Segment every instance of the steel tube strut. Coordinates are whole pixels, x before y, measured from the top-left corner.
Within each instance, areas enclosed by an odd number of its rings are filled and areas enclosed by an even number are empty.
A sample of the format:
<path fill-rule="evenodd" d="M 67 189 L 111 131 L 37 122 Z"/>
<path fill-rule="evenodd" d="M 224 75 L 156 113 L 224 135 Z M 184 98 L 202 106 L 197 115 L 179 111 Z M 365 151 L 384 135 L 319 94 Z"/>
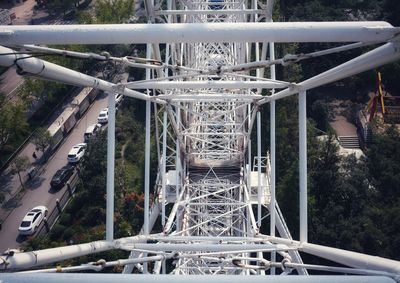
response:
<path fill-rule="evenodd" d="M 356 22 L 293 22 L 237 23 L 170 24 L 166 25 L 156 24 L 126 24 L 104 25 L 49 25 L 9 26 L 0 28 L 0 44 L 7 45 L 38 44 L 122 44 L 155 43 L 190 43 L 203 42 L 212 43 L 235 42 L 350 42 L 388 41 L 400 31 L 386 22 Z"/>
<path fill-rule="evenodd" d="M 309 79 L 297 84 L 296 87 L 288 88 L 263 99 L 258 104 L 260 105 L 268 102 L 272 100 L 277 100 L 297 93 L 301 90 L 308 90 L 314 88 L 363 72 L 400 59 L 399 44 L 398 42 L 390 42 L 386 44 L 362 55 Z"/>
<path fill-rule="evenodd" d="M 84 281 L 90 283 L 94 282 L 99 283 L 107 283 L 112 282 L 129 283 L 133 282 L 140 283 L 188 283 L 186 282 L 197 283 L 209 282 L 218 283 L 245 283 L 249 281 L 249 277 L 245 276 L 231 275 L 218 276 L 212 275 L 189 275 L 185 276 L 165 275 L 166 276 L 154 275 L 126 274 L 98 274 L 66 273 L 38 273 L 33 275 L 24 273 L 20 274 L 9 274 L 5 273 L 1 275 L 4 282 L 11 283 L 23 282 L 38 283 L 48 282 L 71 283 Z M 381 276 L 350 276 L 327 275 L 323 276 L 272 276 L 268 278 L 268 282 L 275 283 L 290 283 L 294 282 L 305 283 L 336 282 L 351 283 L 396 283 L 392 278 Z M 262 275 L 255 275 L 251 277 L 251 283 L 265 283 L 266 277 Z"/>
<path fill-rule="evenodd" d="M 307 242 L 307 193 L 307 132 L 306 103 L 306 91 L 299 92 L 299 172 L 300 194 L 299 198 L 300 202 L 300 242 Z"/>
<path fill-rule="evenodd" d="M 35 76 L 64 83 L 67 84 L 100 89 L 104 91 L 115 92 L 131 97 L 143 100 L 153 100 L 158 103 L 165 104 L 165 101 L 160 101 L 137 91 L 131 90 L 122 86 L 122 84 L 120 89 L 117 84 L 112 83 L 90 76 L 81 73 L 37 58 L 30 58 L 30 56 L 25 54 L 15 54 L 10 55 L 4 55 L 0 56 L 0 65 L 8 67 L 16 66 L 22 75 Z M 14 50 L 0 46 L 0 54 L 5 53 L 14 53 Z"/>
<path fill-rule="evenodd" d="M 109 92 L 108 96 L 108 110 L 109 114 L 108 123 L 108 131 L 107 135 L 108 139 L 107 144 L 107 184 L 106 215 L 106 240 L 110 241 L 113 240 L 114 230 L 114 184 L 115 150 L 115 114 L 116 110 L 115 99 L 115 95 L 113 92 Z"/>
<path fill-rule="evenodd" d="M 30 268 L 60 261 L 72 258 L 86 255 L 109 250 L 114 249 L 113 242 L 105 241 L 98 241 L 94 242 L 76 245 L 61 247 L 29 252 L 23 253 L 16 253 L 12 256 L 0 256 L 0 270 L 14 269 L 18 268 L 19 269 Z M 3 279 L 1 274 L 0 278 Z"/>
<path fill-rule="evenodd" d="M 260 237 L 264 236 L 266 240 L 268 240 L 273 243 L 277 243 L 286 245 L 290 248 L 291 247 L 298 247 L 299 251 L 310 254 L 336 262 L 345 265 L 352 267 L 373 270 L 378 270 L 387 272 L 400 274 L 400 262 L 381 257 L 368 255 L 356 252 L 350 251 L 303 242 L 303 243 L 293 240 L 268 236 L 264 235 L 260 235 Z"/>
<path fill-rule="evenodd" d="M 142 82 L 128 83 L 127 87 L 131 89 L 143 89 L 147 88 L 162 89 L 172 89 L 176 88 L 183 89 L 192 89 L 215 88 L 233 89 L 248 88 L 263 88 L 267 89 L 274 88 L 284 88 L 290 86 L 290 83 L 283 82 L 265 81 L 211 81 L 183 81 L 149 82 Z"/>
<path fill-rule="evenodd" d="M 260 230 L 261 227 L 262 215 L 262 208 L 261 204 L 262 200 L 262 189 L 261 182 L 262 184 L 261 171 L 261 116 L 260 111 L 257 111 L 257 173 L 258 171 L 257 178 L 258 182 L 257 193 L 258 204 L 257 205 L 257 226 Z"/>

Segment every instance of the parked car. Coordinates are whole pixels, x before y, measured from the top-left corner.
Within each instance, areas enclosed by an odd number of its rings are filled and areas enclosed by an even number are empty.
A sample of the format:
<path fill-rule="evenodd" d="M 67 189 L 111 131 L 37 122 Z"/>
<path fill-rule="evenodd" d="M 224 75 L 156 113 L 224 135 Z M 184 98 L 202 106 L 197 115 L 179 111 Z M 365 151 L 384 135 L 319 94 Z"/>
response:
<path fill-rule="evenodd" d="M 107 123 L 108 121 L 108 108 L 105 108 L 101 110 L 98 117 L 98 123 L 103 124 Z"/>
<path fill-rule="evenodd" d="M 76 145 L 69 151 L 68 158 L 67 158 L 69 163 L 74 164 L 80 161 L 83 156 L 84 156 L 87 145 L 86 143 L 80 143 Z"/>
<path fill-rule="evenodd" d="M 88 142 L 92 137 L 96 135 L 96 133 L 100 131 L 101 129 L 101 124 L 91 124 L 86 130 L 84 134 L 84 138 L 85 142 Z"/>
<path fill-rule="evenodd" d="M 52 188 L 57 189 L 64 187 L 64 186 L 69 179 L 72 175 L 74 171 L 74 166 L 68 165 L 67 165 L 60 169 L 59 169 L 53 177 L 50 184 Z"/>
<path fill-rule="evenodd" d="M 24 217 L 18 229 L 20 235 L 30 235 L 35 234 L 36 230 L 47 214 L 48 210 L 47 207 L 43 206 L 37 206 L 30 210 Z"/>
<path fill-rule="evenodd" d="M 123 98 L 124 98 L 122 94 L 116 94 L 115 96 L 115 100 L 116 106 L 120 105 L 121 101 L 122 103 Z"/>

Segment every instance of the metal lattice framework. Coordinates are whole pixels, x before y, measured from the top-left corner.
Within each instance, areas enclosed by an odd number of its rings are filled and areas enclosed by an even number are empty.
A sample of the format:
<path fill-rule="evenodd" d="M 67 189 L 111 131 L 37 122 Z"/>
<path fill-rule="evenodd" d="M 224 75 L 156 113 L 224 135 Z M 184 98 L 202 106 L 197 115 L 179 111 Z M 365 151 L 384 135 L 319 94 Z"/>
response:
<path fill-rule="evenodd" d="M 307 186 L 306 91 L 311 89 L 399 59 L 398 29 L 384 22 L 272 23 L 273 0 L 265 2 L 237 0 L 177 0 L 157 1 L 145 0 L 145 11 L 136 2 L 137 14 L 147 16 L 148 24 L 73 26 L 13 26 L 0 28 L 0 43 L 14 48 L 102 60 L 112 60 L 130 67 L 146 69 L 146 80 L 115 84 L 95 78 L 19 53 L 9 48 L 0 47 L 0 65 L 16 66 L 20 72 L 75 85 L 89 86 L 146 101 L 145 192 L 144 223 L 140 235 L 114 240 L 113 223 L 115 124 L 115 106 L 114 95 L 109 95 L 109 105 L 106 240 L 1 257 L 0 269 L 27 269 L 75 257 L 113 249 L 130 250 L 129 258 L 111 262 L 102 261 L 69 267 L 0 274 L 6 282 L 15 282 L 35 272 L 33 279 L 39 282 L 56 280 L 50 273 L 58 271 L 73 272 L 85 270 L 101 270 L 106 267 L 124 265 L 123 276 L 83 274 L 78 276 L 57 274 L 58 281 L 79 281 L 83 278 L 99 282 L 117 280 L 122 282 L 130 280 L 158 282 L 162 280 L 223 281 L 245 281 L 247 277 L 230 275 L 253 275 L 252 280 L 262 280 L 268 274 L 281 276 L 267 278 L 272 282 L 306 281 L 381 282 L 399 281 L 400 262 L 308 243 L 307 234 Z M 275 197 L 275 100 L 299 93 L 300 241 L 293 240 Z M 286 65 L 311 58 L 344 51 L 370 45 L 382 45 L 373 50 L 303 82 L 285 82 L 275 78 L 275 64 Z M 100 44 L 147 43 L 147 58 L 121 58 L 53 49 L 30 44 Z M 349 44 L 308 54 L 290 55 L 275 59 L 274 42 L 341 42 Z M 154 113 L 159 164 L 155 188 L 156 198 L 151 207 L 149 190 L 151 117 Z M 262 156 L 261 143 L 261 116 L 259 109 L 264 105 L 270 106 L 270 150 L 267 156 Z M 303 264 L 299 251 L 340 263 L 346 267 Z M 307 276 L 309 270 L 361 275 L 357 276 Z M 257 147 L 252 161 L 251 132 L 257 130 Z M 159 274 L 168 273 L 182 276 L 168 277 L 130 274 L 134 272 Z M 162 233 L 151 233 L 158 217 L 161 217 Z M 268 222 L 270 226 L 270 235 L 260 234 L 260 228 Z M 224 274 L 209 280 L 205 275 Z M 270 79 L 263 76 L 267 67 L 270 72 Z M 135 89 L 148 89 L 143 94 Z M 268 90 L 268 95 L 262 95 L 262 90 Z M 298 274 L 303 276 L 295 277 L 286 274 Z M 161 52 L 160 43 L 165 49 Z"/>

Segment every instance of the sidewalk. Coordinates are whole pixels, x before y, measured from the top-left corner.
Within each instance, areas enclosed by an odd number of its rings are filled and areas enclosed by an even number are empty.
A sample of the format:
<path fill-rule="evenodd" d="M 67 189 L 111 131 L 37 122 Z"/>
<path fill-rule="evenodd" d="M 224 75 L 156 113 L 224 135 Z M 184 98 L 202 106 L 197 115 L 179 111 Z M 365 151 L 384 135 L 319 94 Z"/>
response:
<path fill-rule="evenodd" d="M 10 166 L 7 167 L 0 176 L 0 191 L 4 193 L 5 199 L 0 208 L 0 224 L 15 207 L 18 203 L 18 199 L 17 195 L 22 190 L 21 184 L 19 180 L 18 174 L 12 175 L 10 172 Z M 41 167 L 40 162 L 42 158 L 42 153 L 37 151 L 36 150 L 37 159 L 35 160 L 32 155 L 35 150 L 35 145 L 31 143 L 28 143 L 21 152 L 17 155 L 18 157 L 27 156 L 31 162 L 31 166 L 34 166 L 38 168 Z M 20 172 L 23 182 L 27 185 L 34 185 L 34 179 L 33 182 L 27 182 L 29 178 L 28 179 L 27 171 Z"/>

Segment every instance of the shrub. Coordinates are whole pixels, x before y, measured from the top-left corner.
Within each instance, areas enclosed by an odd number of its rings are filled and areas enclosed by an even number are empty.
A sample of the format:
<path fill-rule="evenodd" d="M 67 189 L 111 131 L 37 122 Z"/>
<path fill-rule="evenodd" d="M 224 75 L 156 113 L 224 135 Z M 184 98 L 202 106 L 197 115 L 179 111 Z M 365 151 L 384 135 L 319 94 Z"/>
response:
<path fill-rule="evenodd" d="M 52 240 L 56 240 L 60 238 L 66 228 L 65 226 L 60 224 L 56 224 L 51 231 L 50 235 L 50 239 Z"/>
<path fill-rule="evenodd" d="M 63 212 L 59 220 L 59 224 L 63 225 L 68 226 L 70 225 L 72 221 L 72 217 L 71 214 L 70 214 L 66 212 Z"/>
<path fill-rule="evenodd" d="M 85 214 L 82 219 L 82 225 L 91 226 L 93 227 L 94 226 L 101 224 L 105 222 L 105 216 L 104 209 L 103 209 L 99 207 L 90 207 Z"/>

